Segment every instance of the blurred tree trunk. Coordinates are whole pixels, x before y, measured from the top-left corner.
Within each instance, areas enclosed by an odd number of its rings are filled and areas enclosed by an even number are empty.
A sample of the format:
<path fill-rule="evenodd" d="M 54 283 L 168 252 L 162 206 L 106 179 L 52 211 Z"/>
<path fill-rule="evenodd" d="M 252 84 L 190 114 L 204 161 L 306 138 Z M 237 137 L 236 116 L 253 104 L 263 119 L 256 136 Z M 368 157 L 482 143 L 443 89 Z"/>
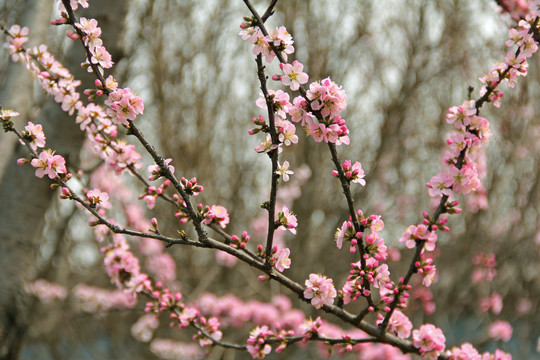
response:
<path fill-rule="evenodd" d="M 16 159 L 28 156 L 27 151 L 13 140 L 13 135 L 5 134 L 2 139 L 5 163 L 0 165 L 0 240 L 0 265 L 3 275 L 0 279 L 0 359 L 16 359 L 26 332 L 32 321 L 32 302 L 24 292 L 24 283 L 32 278 L 45 214 L 55 193 L 49 189 L 49 181 L 35 178 L 32 167 L 16 165 Z M 47 139 L 47 147 L 55 149 L 66 158 L 68 164 L 77 166 L 80 149 L 84 136 L 72 117 L 67 116 L 49 97 L 34 122 L 42 123 Z M 121 34 L 127 5 L 126 1 L 100 1 L 93 1 L 89 10 L 82 11 L 77 15 L 96 18 L 104 31 L 104 42 L 116 63 L 122 58 L 121 39 L 107 39 L 107 35 L 113 37 Z M 25 80 L 30 78 L 30 74 L 19 74 L 23 68 L 20 64 L 11 64 L 12 71 L 6 71 L 14 75 L 6 77 L 0 103 L 21 113 L 19 128 L 25 124 L 29 117 L 28 109 L 32 106 L 31 87 Z M 92 86 L 93 76 L 81 68 L 80 64 L 84 59 L 84 53 L 78 41 L 71 48 L 62 61 L 73 73 L 76 78 L 84 81 L 79 91 Z M 51 2 L 29 2 L 22 7 L 24 14 L 21 18 L 22 25 L 31 24 L 46 24 L 53 17 Z M 33 28 L 30 35 L 32 44 L 46 29 Z M 15 75 L 23 79 L 22 83 L 13 81 Z M 19 84 L 17 91 L 11 84 Z"/>

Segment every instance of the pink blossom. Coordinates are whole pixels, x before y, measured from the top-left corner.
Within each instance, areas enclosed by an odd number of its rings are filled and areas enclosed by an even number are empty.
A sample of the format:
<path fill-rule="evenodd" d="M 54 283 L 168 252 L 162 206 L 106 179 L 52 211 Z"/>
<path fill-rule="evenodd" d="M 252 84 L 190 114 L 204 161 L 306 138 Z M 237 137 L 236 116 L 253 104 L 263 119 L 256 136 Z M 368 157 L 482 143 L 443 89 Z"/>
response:
<path fill-rule="evenodd" d="M 250 332 L 250 335 L 247 341 L 247 351 L 249 352 L 253 359 L 263 359 L 270 353 L 272 349 L 270 344 L 266 344 L 265 341 L 273 335 L 271 331 L 266 325 L 261 327 L 258 326 Z"/>
<path fill-rule="evenodd" d="M 109 196 L 106 192 L 101 192 L 98 188 L 94 188 L 93 190 L 88 191 L 87 196 L 91 206 L 96 206 L 98 205 L 103 208 L 108 208 L 110 207 L 110 203 L 108 202 Z"/>
<path fill-rule="evenodd" d="M 159 165 L 156 164 L 148 166 L 147 171 L 152 174 L 148 178 L 149 181 L 153 181 L 158 179 L 163 176 L 162 170 L 161 169 Z M 164 160 L 165 165 L 172 174 L 174 174 L 175 170 L 175 169 L 172 165 L 168 165 L 173 161 L 169 158 Z"/>
<path fill-rule="evenodd" d="M 141 98 L 137 96 L 128 88 L 114 90 L 110 93 L 108 98 L 105 102 L 105 104 L 110 107 L 107 110 L 107 114 L 117 121 L 117 124 L 121 124 L 126 126 L 130 126 L 128 120 L 135 120 L 136 116 L 144 113 L 144 105 Z"/>
<path fill-rule="evenodd" d="M 63 98 L 62 103 L 62 107 L 61 105 L 62 110 L 68 112 L 69 115 L 71 115 L 82 106 L 82 102 L 80 101 L 79 100 L 80 94 L 76 92 L 74 92 L 70 94 L 66 94 Z"/>
<path fill-rule="evenodd" d="M 447 355 L 449 356 L 449 360 L 481 360 L 481 357 L 477 350 L 469 343 L 465 343 L 460 347 L 454 347 L 450 350 L 447 351 Z"/>
<path fill-rule="evenodd" d="M 290 97 L 289 94 L 281 90 L 275 91 L 270 89 L 268 90 L 269 96 L 272 100 L 274 111 L 283 119 L 285 119 L 287 114 L 292 107 L 291 103 L 289 101 Z M 261 92 L 259 99 L 256 100 L 256 105 L 262 109 L 267 110 L 267 103 L 265 97 Z"/>
<path fill-rule="evenodd" d="M 218 319 L 215 317 L 211 317 L 207 321 L 205 317 L 201 317 L 200 320 L 203 330 L 211 337 L 209 338 L 203 334 L 199 331 L 198 333 L 199 345 L 203 347 L 207 346 L 211 346 L 215 341 L 220 341 L 222 338 L 222 333 L 219 329 L 220 324 Z"/>
<path fill-rule="evenodd" d="M 116 172 L 120 173 L 124 171 L 127 167 L 132 166 L 139 170 L 142 166 L 140 162 L 141 156 L 135 149 L 135 145 L 131 144 L 128 144 L 124 141 L 120 140 L 118 141 L 111 141 L 111 146 L 106 150 L 108 151 L 100 152 L 102 156 L 105 156 L 105 159 L 108 164 L 115 169 Z"/>
<path fill-rule="evenodd" d="M 349 179 L 354 183 L 358 183 L 363 186 L 367 185 L 364 179 L 365 175 L 364 171 L 360 162 L 356 161 L 352 167 L 351 166 L 351 162 L 350 160 L 346 160 L 343 165 L 343 170 L 347 179 Z"/>
<path fill-rule="evenodd" d="M 346 105 L 346 95 L 342 88 L 333 82 L 329 77 L 319 82 L 314 82 L 310 84 L 309 89 L 306 93 L 307 99 L 311 101 L 310 105 L 312 110 L 319 110 L 322 116 L 332 119 L 345 109 Z"/>
<path fill-rule="evenodd" d="M 335 235 L 336 245 L 338 249 L 342 249 L 343 241 L 348 230 L 349 229 L 353 229 L 352 223 L 348 221 L 344 221 L 341 228 L 338 228 L 338 230 Z"/>
<path fill-rule="evenodd" d="M 450 196 L 452 193 L 451 187 L 453 183 L 452 177 L 447 172 L 442 172 L 432 178 L 426 185 L 429 189 L 428 191 L 430 196 L 433 197 L 444 196 L 442 195 Z"/>
<path fill-rule="evenodd" d="M 217 205 L 213 205 L 207 209 L 209 210 L 204 214 L 204 218 L 201 223 L 208 225 L 214 222 L 221 226 L 224 229 L 229 222 L 229 215 L 226 208 L 222 206 Z"/>
<path fill-rule="evenodd" d="M 435 360 L 441 353 L 445 348 L 445 343 L 446 339 L 441 329 L 437 328 L 431 324 L 424 324 L 418 329 L 413 331 L 413 345 L 420 350 L 420 352 L 422 359 L 426 359 Z"/>
<path fill-rule="evenodd" d="M 301 96 L 299 96 L 293 99 L 293 105 L 289 111 L 289 115 L 291 116 L 291 120 L 296 123 L 297 122 L 301 122 L 301 127 L 306 125 L 314 122 L 314 117 L 312 113 L 308 110 L 309 106 L 306 100 Z"/>
<path fill-rule="evenodd" d="M 327 131 L 325 125 L 321 123 L 310 123 L 309 125 L 309 129 L 310 133 L 314 138 L 315 142 L 320 142 L 324 140 Z"/>
<path fill-rule="evenodd" d="M 30 146 L 33 150 L 37 150 L 38 147 L 44 147 L 46 142 L 45 143 L 46 138 L 42 128 L 42 124 L 35 124 L 29 121 L 25 129 L 22 133 L 23 138 L 28 141 Z M 25 143 L 21 140 L 20 140 L 23 144 Z"/>
<path fill-rule="evenodd" d="M 19 113 L 12 110 L 2 110 L 4 109 L 0 110 L 0 119 L 3 120 L 9 120 L 12 118 L 10 117 L 15 117 L 20 115 Z"/>
<path fill-rule="evenodd" d="M 26 293 L 31 294 L 37 297 L 44 304 L 48 304 L 58 300 L 64 300 L 67 296 L 67 290 L 61 285 L 57 283 L 49 282 L 43 279 L 39 279 L 24 285 L 24 289 Z"/>
<path fill-rule="evenodd" d="M 289 175 L 295 174 L 294 173 L 294 172 L 290 170 L 290 166 L 288 161 L 283 161 L 285 162 L 281 165 L 280 166 L 278 161 L 278 169 L 275 173 L 281 176 L 283 180 L 283 181 L 287 182 L 289 179 Z"/>
<path fill-rule="evenodd" d="M 136 299 L 130 294 L 122 290 L 106 290 L 101 288 L 93 287 L 80 283 L 74 287 L 72 293 L 78 304 L 82 309 L 84 311 L 90 313 L 94 313 L 111 310 L 112 309 L 120 309 L 133 308 L 137 303 Z"/>
<path fill-rule="evenodd" d="M 25 27 L 22 28 L 18 25 L 12 25 L 8 31 L 9 35 L 7 37 L 8 42 L 3 46 L 8 48 L 10 56 L 12 54 L 12 61 L 16 62 L 25 58 L 24 53 L 24 43 L 28 41 L 29 28 Z"/>
<path fill-rule="evenodd" d="M 394 333 L 399 337 L 403 339 L 407 338 L 410 336 L 412 328 L 412 324 L 406 315 L 402 313 L 399 309 L 395 309 L 390 318 L 388 325 L 388 330 Z M 384 316 L 379 313 L 378 318 L 376 324 L 379 325 L 383 322 Z"/>
<path fill-rule="evenodd" d="M 307 74 L 303 72 L 303 64 L 296 60 L 291 64 L 285 64 L 281 63 L 280 66 L 284 74 L 281 78 L 283 85 L 288 86 L 294 91 L 298 90 L 301 84 L 306 84 L 309 78 Z"/>
<path fill-rule="evenodd" d="M 289 210 L 286 206 L 283 206 L 282 211 L 278 213 L 278 218 L 279 228 L 281 228 L 285 230 L 289 230 L 291 233 L 296 234 L 296 228 L 298 225 L 297 219 L 294 213 Z"/>
<path fill-rule="evenodd" d="M 416 238 L 414 235 L 416 231 L 416 226 L 412 225 L 410 225 L 402 235 L 399 240 L 400 244 L 404 242 L 407 248 L 411 249 L 415 247 L 416 245 Z"/>
<path fill-rule="evenodd" d="M 255 151 L 259 153 L 266 153 L 272 150 L 277 149 L 279 148 L 278 153 L 281 149 L 280 145 L 282 144 L 273 144 L 272 139 L 270 134 L 267 134 L 265 141 L 262 142 L 254 148 Z"/>
<path fill-rule="evenodd" d="M 104 68 L 110 68 L 113 66 L 114 62 L 112 61 L 112 57 L 110 53 L 102 46 L 97 46 L 94 50 L 91 60 L 93 64 L 98 64 Z"/>
<path fill-rule="evenodd" d="M 296 128 L 291 122 L 287 121 L 282 121 L 284 122 L 280 125 L 278 129 L 279 135 L 279 141 L 280 141 L 286 146 L 291 146 L 289 145 L 294 144 L 298 143 L 298 136 L 295 134 Z"/>
<path fill-rule="evenodd" d="M 276 253 L 276 257 L 277 257 L 275 265 L 276 269 L 280 272 L 282 272 L 286 269 L 289 269 L 291 264 L 291 260 L 289 257 L 290 253 L 290 249 L 288 248 L 282 248 Z"/>
<path fill-rule="evenodd" d="M 488 329 L 488 334 L 492 339 L 507 342 L 511 339 L 513 331 L 512 326 L 507 321 L 497 320 L 490 325 Z"/>
<path fill-rule="evenodd" d="M 88 8 L 88 0 L 70 0 L 70 5 L 72 9 L 73 10 L 77 10 L 79 4 L 84 8 Z M 66 10 L 62 2 L 63 1 L 60 1 L 58 6 L 58 10 L 61 12 L 66 12 Z"/>
<path fill-rule="evenodd" d="M 311 299 L 311 303 L 315 308 L 319 309 L 325 305 L 330 305 L 334 303 L 334 299 L 337 295 L 333 282 L 333 280 L 322 275 L 313 273 L 309 275 L 309 279 L 305 281 L 306 289 L 303 294 L 306 299 Z"/>
<path fill-rule="evenodd" d="M 498 315 L 502 311 L 503 303 L 501 296 L 498 293 L 494 292 L 490 297 L 486 298 L 481 298 L 479 301 L 479 306 L 482 312 L 486 312 L 490 310 L 491 309 L 493 313 L 493 314 Z"/>
<path fill-rule="evenodd" d="M 66 173 L 65 161 L 63 157 L 59 155 L 54 155 L 53 151 L 49 149 L 41 152 L 38 158 L 32 159 L 31 164 L 36 170 L 35 175 L 40 178 L 47 174 L 50 179 L 54 179 L 57 175 Z"/>
<path fill-rule="evenodd" d="M 80 28 L 85 35 L 83 38 L 84 42 L 90 49 L 92 51 L 94 48 L 102 46 L 103 42 L 100 38 L 101 36 L 101 28 L 97 26 L 98 24 L 97 19 L 88 19 L 84 17 L 81 17 L 79 23 L 74 24 Z"/>

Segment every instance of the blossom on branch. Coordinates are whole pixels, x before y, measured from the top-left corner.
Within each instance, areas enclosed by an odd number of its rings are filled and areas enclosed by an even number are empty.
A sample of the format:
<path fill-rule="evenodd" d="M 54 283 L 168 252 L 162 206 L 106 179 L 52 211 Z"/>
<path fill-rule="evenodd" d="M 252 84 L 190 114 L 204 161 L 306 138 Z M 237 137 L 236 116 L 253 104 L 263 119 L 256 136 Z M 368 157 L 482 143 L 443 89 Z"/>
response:
<path fill-rule="evenodd" d="M 418 348 L 423 359 L 436 360 L 441 353 L 445 348 L 445 343 L 446 339 L 441 329 L 437 328 L 431 324 L 423 324 L 420 328 L 413 331 L 413 345 Z"/>
<path fill-rule="evenodd" d="M 315 308 L 319 309 L 323 307 L 323 305 L 329 305 L 333 304 L 334 300 L 337 295 L 333 282 L 333 280 L 322 275 L 313 273 L 309 275 L 309 279 L 305 281 L 306 289 L 303 294 L 305 299 L 311 300 L 311 303 Z"/>

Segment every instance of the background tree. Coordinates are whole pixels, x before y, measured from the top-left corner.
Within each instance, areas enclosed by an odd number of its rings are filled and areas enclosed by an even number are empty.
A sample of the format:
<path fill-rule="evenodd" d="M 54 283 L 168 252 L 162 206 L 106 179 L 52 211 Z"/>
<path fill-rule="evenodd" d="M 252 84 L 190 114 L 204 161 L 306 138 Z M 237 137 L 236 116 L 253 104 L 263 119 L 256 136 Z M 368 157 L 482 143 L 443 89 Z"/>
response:
<path fill-rule="evenodd" d="M 399 235 L 430 205 L 425 186 L 440 159 L 447 125 L 444 119 L 447 109 L 468 96 L 468 86 L 481 87 L 476 79 L 506 51 L 502 43 L 512 19 L 500 16 L 493 1 L 472 4 L 468 1 L 390 3 L 365 1 L 339 3 L 292 1 L 278 6 L 270 22 L 285 25 L 294 36 L 297 55 L 314 81 L 328 76 L 345 87 L 349 104 L 345 114 L 353 139 L 344 156 L 359 158 L 367 174 L 367 185 L 354 193 L 355 200 L 366 212 L 384 214 L 386 242 L 399 248 Z M 106 34 L 123 34 L 123 41 L 103 39 L 110 50 L 114 44 L 122 45 L 117 57 L 117 77 L 146 100 L 142 126 L 162 153 L 176 160 L 174 164 L 188 178 L 196 175 L 205 188 L 201 199 L 226 206 L 231 212 L 230 232 L 239 234 L 250 222 L 257 229 L 256 213 L 265 214 L 258 206 L 267 198 L 268 162 L 251 150 L 257 141 L 245 135 L 252 117 L 259 114 L 254 104 L 259 92 L 255 77 L 256 67 L 246 46 L 235 36 L 239 19 L 247 13 L 241 2 L 135 1 L 124 11 L 106 11 L 110 14 L 126 14 L 125 31 L 110 31 L 106 27 L 124 26 L 121 18 L 98 19 Z M 427 320 L 444 325 L 449 343 L 458 343 L 480 322 L 489 323 L 487 315 L 478 313 L 477 300 L 498 292 L 505 305 L 501 316 L 515 325 L 514 355 L 526 359 L 539 335 L 538 319 L 531 315 L 539 311 L 538 245 L 534 240 L 539 228 L 538 137 L 540 130 L 536 121 L 538 61 L 531 61 L 527 78 L 505 96 L 501 110 L 484 110 L 495 134 L 487 158 L 488 177 L 484 180 L 489 210 L 483 209 L 483 197 L 471 203 L 466 215 L 452 220 L 452 232 L 441 238 L 441 256 L 436 260 L 441 276 L 432 295 L 439 312 L 432 314 L 417 312 L 412 318 L 416 324 Z M 78 282 L 107 286 L 97 246 L 92 242 L 90 232 L 83 228 L 86 217 L 52 201 L 46 182 L 16 173 L 32 171 L 9 161 L 2 180 L 21 184 L 23 180 L 32 182 L 24 186 L 2 185 L 2 229 L 6 258 L 0 261 L 10 272 L 0 293 L 9 294 L 2 306 L 9 321 L 22 301 L 12 301 L 30 274 L 61 283 L 69 288 Z M 286 155 L 298 167 L 305 163 L 312 175 L 288 189 L 297 196 L 292 206 L 301 221 L 296 238 L 286 240 L 292 252 L 310 259 L 322 259 L 315 270 L 333 277 L 342 273 L 342 260 L 325 254 L 335 254 L 334 231 L 347 215 L 336 180 L 330 176 L 331 158 L 314 143 L 303 138 L 293 152 Z M 75 310 L 74 299 L 68 297 L 69 311 L 52 310 L 53 304 L 41 309 L 47 316 L 44 321 L 32 322 L 22 357 L 46 349 L 55 359 L 72 356 L 60 345 L 67 337 L 95 356 L 146 357 L 151 356 L 139 347 L 125 344 L 130 341 L 123 331 L 139 313 L 123 309 L 122 314 L 107 313 L 106 320 L 90 321 Z M 247 299 L 265 299 L 284 292 L 279 286 L 251 283 L 256 274 L 241 264 L 229 271 L 214 260 L 214 252 L 174 247 L 169 250 L 178 264 L 178 286 L 194 299 L 209 289 L 222 295 L 231 290 Z M 498 274 L 496 283 L 478 285 L 470 281 L 472 255 L 479 251 L 496 253 Z M 312 270 L 313 263 L 299 264 L 291 269 L 291 278 L 302 279 Z M 28 108 L 39 114 L 55 114 L 38 98 Z M 210 357 L 233 358 L 242 354 L 215 348 Z M 26 223 L 41 224 L 39 219 L 22 223 L 7 216 L 29 219 L 33 211 L 44 225 L 29 228 Z M 159 223 L 164 230 L 173 231 L 178 227 L 176 219 Z M 73 72 L 83 56 L 72 47 L 66 49 L 75 58 Z M 68 322 L 74 327 L 54 334 L 48 331 Z M 29 17 L 45 14 L 21 3 Z M 418 294 L 417 307 L 425 306 L 429 294 Z M 35 243 L 40 244 L 41 261 L 36 261 Z M 294 356 L 315 356 L 315 348 Z M 2 94 L 2 104 L 10 103 L 10 93 Z M 76 162 L 79 141 L 69 158 Z M 39 269 L 32 269 L 31 263 L 40 263 Z M 2 135 L 2 145 L 11 140 Z M 32 319 L 21 321 L 21 329 Z M 47 197 L 42 206 L 37 199 Z M 404 249 L 403 258 L 412 256 Z M 394 272 L 402 270 L 396 262 Z M 5 9 L 14 9 L 5 1 Z M 23 260 L 15 260 L 18 252 Z"/>

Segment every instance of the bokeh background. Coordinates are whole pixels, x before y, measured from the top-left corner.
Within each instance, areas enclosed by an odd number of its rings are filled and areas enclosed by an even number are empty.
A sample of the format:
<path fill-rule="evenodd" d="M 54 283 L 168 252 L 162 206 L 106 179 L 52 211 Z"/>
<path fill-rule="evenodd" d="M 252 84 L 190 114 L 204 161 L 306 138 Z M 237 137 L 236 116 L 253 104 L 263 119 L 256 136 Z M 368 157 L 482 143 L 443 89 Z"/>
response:
<path fill-rule="evenodd" d="M 330 77 L 347 91 L 348 106 L 343 115 L 351 132 L 351 146 L 339 148 L 341 159 L 361 160 L 368 185 L 352 187 L 356 204 L 366 214 L 381 214 L 386 226 L 382 234 L 387 244 L 400 250 L 401 260 L 390 264 L 395 279 L 402 274 L 413 254 L 396 241 L 408 225 L 420 222 L 422 211 L 433 209 L 424 183 L 438 172 L 449 127 L 444 118 L 448 108 L 467 99 L 470 87 L 475 98 L 481 85 L 477 79 L 505 56 L 508 28 L 516 23 L 507 15 L 502 15 L 495 1 L 309 1 L 279 1 L 275 14 L 267 22 L 268 28 L 284 25 L 294 37 L 296 53 L 290 57 L 303 63 L 311 81 Z M 247 135 L 253 117 L 264 113 L 254 104 L 259 95 L 256 67 L 250 46 L 237 35 L 242 17 L 250 14 L 242 1 L 149 0 L 111 1 L 92 0 L 90 9 L 78 13 L 97 18 L 104 34 L 104 43 L 113 55 L 115 77 L 145 100 L 145 113 L 137 122 L 163 155 L 173 158 L 178 176 L 196 177 L 205 188 L 198 201 L 226 206 L 232 219 L 227 231 L 237 234 L 248 229 L 255 243 L 261 240 L 258 220 L 265 214 L 259 205 L 269 197 L 270 160 L 252 150 L 263 137 Z M 539 59 L 535 55 L 529 63 L 529 74 L 513 89 L 505 88 L 501 109 L 486 105 L 480 113 L 490 121 L 493 134 L 487 150 L 486 206 L 478 207 L 462 198 L 463 214 L 449 218 L 450 232 L 440 236 L 438 258 L 439 279 L 422 298 L 432 298 L 437 311 L 425 311 L 426 301 L 413 300 L 408 314 L 416 327 L 429 321 L 444 329 L 448 347 L 470 340 L 485 351 L 500 347 L 518 359 L 537 359 L 537 340 L 540 336 L 540 185 L 539 181 L 540 127 Z M 31 169 L 14 166 L 15 159 L 24 155 L 11 135 L 0 134 L 0 209 L 2 253 L 0 261 L 7 274 L 2 279 L 2 311 L 20 320 L 20 359 L 156 359 L 149 347 L 130 336 L 130 327 L 142 314 L 144 300 L 131 309 L 85 312 L 71 290 L 79 283 L 115 290 L 106 277 L 98 247 L 87 225 L 87 216 L 53 195 L 45 181 L 33 177 Z M 333 167 L 327 147 L 304 136 L 299 128 L 299 144 L 285 150 L 281 158 L 289 161 L 296 173 L 279 194 L 294 199 L 290 207 L 299 217 L 298 235 L 287 235 L 284 241 L 291 249 L 292 267 L 286 273 L 300 283 L 311 272 L 328 274 L 341 287 L 354 256 L 335 248 L 334 232 L 349 215 L 337 180 L 329 175 Z M 83 140 L 75 125 L 45 96 L 20 64 L 12 64 L 4 48 L 0 50 L 0 105 L 20 111 L 19 126 L 30 120 L 43 123 L 50 142 L 74 164 L 89 168 L 93 162 L 79 155 Z M 242 263 L 229 268 L 218 263 L 213 251 L 174 247 L 167 250 L 176 260 L 177 287 L 192 300 L 208 291 L 221 295 L 231 292 L 244 300 L 267 300 L 288 290 L 254 280 L 258 274 Z M 64 29 L 47 25 L 58 15 L 54 1 L 0 0 L 0 21 L 7 26 L 17 23 L 30 27 L 30 44 L 48 43 L 51 52 L 90 85 L 92 77 L 79 70 L 83 55 L 78 43 L 65 38 Z M 498 344 L 487 338 L 486 327 L 496 318 L 479 310 L 477 302 L 497 291 L 505 304 L 498 318 L 511 322 L 515 331 L 510 343 Z M 42 278 L 66 287 L 68 298 L 45 304 L 25 293 L 22 283 Z M 495 253 L 497 274 L 494 282 L 473 283 L 474 255 Z M 181 227 L 166 205 L 147 213 L 159 218 L 162 230 L 173 234 Z M 317 345 L 271 355 L 269 359 L 309 359 L 321 357 Z M 165 319 L 157 335 L 189 342 L 191 333 L 168 330 Z M 249 355 L 214 348 L 208 359 L 242 359 Z M 244 342 L 250 327 L 225 331 L 225 338 Z M 142 193 L 142 188 L 126 176 L 134 194 Z M 293 303 L 308 314 L 316 311 L 293 299 Z M 279 72 L 275 63 L 266 67 L 269 75 Z M 13 265 L 14 253 L 25 260 Z M 262 13 L 267 2 L 254 3 Z M 283 85 L 271 81 L 270 88 L 281 89 Z"/>

